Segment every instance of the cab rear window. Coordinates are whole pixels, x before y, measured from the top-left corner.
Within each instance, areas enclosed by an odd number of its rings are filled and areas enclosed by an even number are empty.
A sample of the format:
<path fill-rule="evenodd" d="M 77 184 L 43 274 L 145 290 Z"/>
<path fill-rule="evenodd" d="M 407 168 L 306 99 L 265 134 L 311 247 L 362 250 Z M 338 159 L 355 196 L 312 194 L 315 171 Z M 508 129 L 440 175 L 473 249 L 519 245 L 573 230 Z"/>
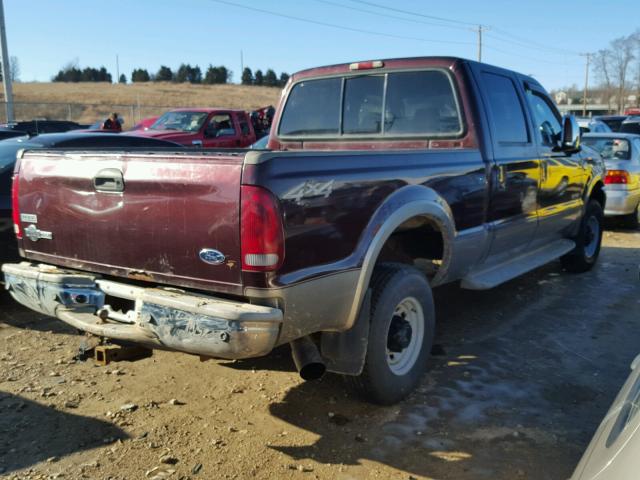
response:
<path fill-rule="evenodd" d="M 398 137 L 406 136 L 453 137 L 462 133 L 462 121 L 452 82 L 448 74 L 440 70 L 428 70 L 364 75 L 303 81 L 295 84 L 289 95 L 279 127 L 279 135 L 283 137 L 334 137 L 365 136 Z"/>
<path fill-rule="evenodd" d="M 339 133 L 341 87 L 341 79 L 332 78 L 300 82 L 294 87 L 289 95 L 279 129 L 280 135 L 322 135 Z"/>

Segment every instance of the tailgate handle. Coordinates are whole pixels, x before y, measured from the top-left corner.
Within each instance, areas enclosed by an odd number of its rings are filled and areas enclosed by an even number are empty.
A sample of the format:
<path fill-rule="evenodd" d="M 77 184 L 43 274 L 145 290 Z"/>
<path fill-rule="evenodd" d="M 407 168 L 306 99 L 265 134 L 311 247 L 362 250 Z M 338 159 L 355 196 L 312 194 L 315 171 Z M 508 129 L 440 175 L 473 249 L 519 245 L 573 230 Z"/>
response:
<path fill-rule="evenodd" d="M 95 190 L 109 192 L 124 192 L 124 181 L 122 172 L 118 169 L 114 168 L 108 168 L 102 170 L 95 175 L 93 182 Z"/>

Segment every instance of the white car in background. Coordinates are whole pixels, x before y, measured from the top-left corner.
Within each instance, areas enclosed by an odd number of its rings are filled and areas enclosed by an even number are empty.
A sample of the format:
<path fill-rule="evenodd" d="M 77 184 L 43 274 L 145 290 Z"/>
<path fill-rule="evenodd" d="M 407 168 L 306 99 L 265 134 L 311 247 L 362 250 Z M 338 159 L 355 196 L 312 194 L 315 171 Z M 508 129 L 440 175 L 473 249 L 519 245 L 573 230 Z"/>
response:
<path fill-rule="evenodd" d="M 606 201 L 604 215 L 608 216 L 622 218 L 630 228 L 637 228 L 640 224 L 640 135 L 621 133 L 598 134 L 590 133 L 582 136 L 582 145 L 587 146 L 597 151 L 605 162 L 607 173 L 604 180 L 605 184 Z"/>
<path fill-rule="evenodd" d="M 599 427 L 570 480 L 637 480 L 640 476 L 640 417 L 638 413 L 640 409 L 640 354 L 631 364 L 632 372 Z"/>

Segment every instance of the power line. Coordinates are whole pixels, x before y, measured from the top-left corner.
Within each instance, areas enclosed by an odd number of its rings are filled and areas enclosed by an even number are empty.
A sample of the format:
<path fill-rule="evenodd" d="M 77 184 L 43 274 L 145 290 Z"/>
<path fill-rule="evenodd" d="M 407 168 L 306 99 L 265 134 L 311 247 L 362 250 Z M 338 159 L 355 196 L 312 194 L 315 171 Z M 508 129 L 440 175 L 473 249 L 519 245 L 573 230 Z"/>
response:
<path fill-rule="evenodd" d="M 542 49 L 566 55 L 579 55 L 579 52 L 563 49 L 555 47 L 550 47 L 512 34 L 500 28 L 494 27 L 493 30 L 498 33 L 498 35 L 512 39 L 511 42 L 514 39 L 519 42 L 524 46 L 531 48 L 535 47 L 539 49 Z"/>
<path fill-rule="evenodd" d="M 466 45 L 473 45 L 472 42 L 449 41 L 428 39 L 417 37 L 406 36 L 344 26 L 310 19 L 281 13 L 245 5 L 225 0 L 209 0 L 217 3 L 262 13 L 269 15 L 298 21 L 342 30 L 384 37 L 424 42 L 429 43 L 453 44 Z"/>
<path fill-rule="evenodd" d="M 468 22 L 452 19 L 430 15 L 420 13 L 387 6 L 383 5 L 373 2 L 365 0 L 350 0 L 354 2 L 367 5 L 382 9 L 415 16 L 437 20 L 464 25 L 476 27 L 477 23 Z"/>
<path fill-rule="evenodd" d="M 495 40 L 524 48 L 531 50 L 537 51 L 545 54 L 562 55 L 564 56 L 573 54 L 563 51 L 552 51 L 544 49 L 544 48 L 522 42 L 503 36 L 499 34 L 492 33 L 487 35 Z"/>
<path fill-rule="evenodd" d="M 313 0 L 317 2 L 342 8 L 365 13 L 385 18 L 390 18 L 414 23 L 447 28 L 451 28 L 461 30 L 469 30 L 469 27 L 455 25 L 451 25 L 440 23 L 429 22 L 422 20 L 402 17 L 400 16 L 377 12 L 371 10 L 345 5 L 328 0 Z"/>
<path fill-rule="evenodd" d="M 509 37 L 512 44 L 514 39 L 520 42 L 520 45 L 529 48 L 535 48 L 564 55 L 578 55 L 578 52 L 548 46 L 519 37 L 504 30 L 491 25 L 482 25 L 482 29 L 490 29 L 498 33 L 500 36 Z M 390 11 L 399 12 L 408 15 L 444 21 L 461 25 L 473 26 L 475 31 L 478 31 L 478 25 L 474 23 L 454 19 L 428 15 L 413 11 L 390 7 L 366 0 L 351 0 L 349 1 L 371 6 Z"/>
<path fill-rule="evenodd" d="M 560 62 L 537 58 L 521 55 L 520 53 L 512 52 L 495 47 L 487 45 L 485 45 L 484 48 L 512 56 L 515 56 L 520 58 L 529 60 L 533 62 L 542 63 L 553 65 L 559 65 L 566 66 L 568 62 Z"/>

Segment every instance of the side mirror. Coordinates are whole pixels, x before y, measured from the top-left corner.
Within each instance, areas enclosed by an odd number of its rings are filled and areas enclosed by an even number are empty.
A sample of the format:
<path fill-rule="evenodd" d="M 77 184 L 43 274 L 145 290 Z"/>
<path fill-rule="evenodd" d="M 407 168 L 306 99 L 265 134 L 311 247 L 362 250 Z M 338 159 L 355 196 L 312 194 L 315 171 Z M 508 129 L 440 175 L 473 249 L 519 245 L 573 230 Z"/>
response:
<path fill-rule="evenodd" d="M 205 137 L 210 138 L 214 138 L 217 136 L 218 130 L 211 126 L 209 126 L 205 129 L 204 133 Z"/>
<path fill-rule="evenodd" d="M 566 115 L 563 117 L 561 142 L 559 150 L 568 153 L 575 153 L 581 150 L 580 149 L 581 131 L 576 119 L 573 115 Z"/>

